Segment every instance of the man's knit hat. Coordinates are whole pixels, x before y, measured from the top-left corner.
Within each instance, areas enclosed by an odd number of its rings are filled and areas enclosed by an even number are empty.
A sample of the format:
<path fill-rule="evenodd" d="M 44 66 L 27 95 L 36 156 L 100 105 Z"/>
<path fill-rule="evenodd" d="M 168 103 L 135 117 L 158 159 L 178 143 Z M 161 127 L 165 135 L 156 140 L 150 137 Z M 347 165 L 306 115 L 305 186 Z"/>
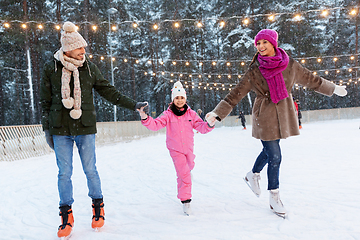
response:
<path fill-rule="evenodd" d="M 61 40 L 62 50 L 65 52 L 71 51 L 82 47 L 86 47 L 87 43 L 83 37 L 77 32 L 76 27 L 73 23 L 69 22 L 65 22 L 63 26 L 63 32 L 61 33 L 61 37 L 60 42 Z"/>
<path fill-rule="evenodd" d="M 255 38 L 254 42 L 255 46 L 257 46 L 257 42 L 262 39 L 269 41 L 276 49 L 278 45 L 278 34 L 275 30 L 269 29 L 264 29 L 260 31 L 259 31 Z"/>
<path fill-rule="evenodd" d="M 176 81 L 174 85 L 171 91 L 172 91 L 172 96 L 171 94 L 172 101 L 178 96 L 183 96 L 186 100 L 186 92 L 182 85 L 180 81 Z"/>

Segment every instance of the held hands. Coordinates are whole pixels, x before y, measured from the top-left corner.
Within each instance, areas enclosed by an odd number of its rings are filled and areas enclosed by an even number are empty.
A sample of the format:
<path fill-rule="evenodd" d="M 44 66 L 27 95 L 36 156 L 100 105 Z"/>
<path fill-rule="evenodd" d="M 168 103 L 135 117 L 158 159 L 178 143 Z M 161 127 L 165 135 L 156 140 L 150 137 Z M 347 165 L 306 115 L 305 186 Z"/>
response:
<path fill-rule="evenodd" d="M 46 141 L 50 148 L 54 150 L 54 144 L 52 135 L 50 135 L 49 130 L 45 130 L 44 133 L 45 131 L 45 135 Z"/>
<path fill-rule="evenodd" d="M 148 102 L 138 102 L 135 107 L 136 111 L 138 111 L 141 118 L 142 119 L 146 119 L 148 117 L 149 111 L 149 106 Z"/>
<path fill-rule="evenodd" d="M 217 120 L 216 118 L 217 116 L 214 112 L 210 112 L 206 114 L 205 118 L 206 120 L 210 126 L 214 126 Z"/>
<path fill-rule="evenodd" d="M 339 96 L 343 96 L 342 97 L 347 95 L 347 90 L 345 88 L 347 87 L 343 86 L 335 85 L 335 88 L 334 93 Z"/>

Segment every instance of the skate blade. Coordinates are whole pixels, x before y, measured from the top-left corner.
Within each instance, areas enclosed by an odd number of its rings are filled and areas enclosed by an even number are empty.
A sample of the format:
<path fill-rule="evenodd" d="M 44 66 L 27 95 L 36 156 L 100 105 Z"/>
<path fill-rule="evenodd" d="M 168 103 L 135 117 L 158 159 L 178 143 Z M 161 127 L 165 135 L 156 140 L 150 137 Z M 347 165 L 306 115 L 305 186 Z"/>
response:
<path fill-rule="evenodd" d="M 69 240 L 71 238 L 71 234 L 70 235 L 63 237 L 58 238 L 61 240 Z"/>
<path fill-rule="evenodd" d="M 284 219 L 286 219 L 286 213 L 280 213 L 274 212 L 274 214 Z"/>
<path fill-rule="evenodd" d="M 255 193 L 251 187 L 251 186 L 245 176 L 243 179 L 248 186 L 255 195 L 256 196 L 259 198 L 261 196 L 259 194 Z"/>
<path fill-rule="evenodd" d="M 283 213 L 275 212 L 271 205 L 270 206 L 270 207 L 273 213 L 278 216 L 284 219 L 286 219 L 286 213 Z"/>

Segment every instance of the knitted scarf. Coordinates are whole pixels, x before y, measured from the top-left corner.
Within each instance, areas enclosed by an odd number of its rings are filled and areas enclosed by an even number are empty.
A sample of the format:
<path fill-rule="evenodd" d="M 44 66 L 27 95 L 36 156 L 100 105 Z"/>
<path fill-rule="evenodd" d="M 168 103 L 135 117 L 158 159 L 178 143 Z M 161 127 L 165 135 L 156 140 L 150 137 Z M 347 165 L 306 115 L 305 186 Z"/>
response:
<path fill-rule="evenodd" d="M 75 108 L 70 111 L 70 116 L 74 119 L 78 119 L 82 116 L 81 103 L 81 91 L 79 75 L 78 67 L 81 67 L 85 61 L 85 56 L 83 60 L 77 60 L 73 58 L 67 57 L 61 49 L 55 53 L 54 57 L 60 61 L 63 65 L 61 82 L 62 82 L 61 90 L 62 98 L 62 102 L 65 108 L 70 109 Z M 74 98 L 70 96 L 71 91 L 70 90 L 70 82 L 72 73 L 74 77 L 74 90 L 73 94 Z"/>
<path fill-rule="evenodd" d="M 284 50 L 280 48 L 276 48 L 275 52 L 275 56 L 261 56 L 259 53 L 258 57 L 259 65 L 260 63 L 259 69 L 261 73 L 266 80 L 269 87 L 270 95 L 271 99 L 275 104 L 284 99 L 288 97 L 288 94 L 285 83 L 282 73 L 286 68 L 289 62 L 289 57 Z"/>
<path fill-rule="evenodd" d="M 188 108 L 187 104 L 184 105 L 183 108 L 179 109 L 176 107 L 174 103 L 171 103 L 170 106 L 171 111 L 177 116 L 181 116 L 185 114 Z"/>

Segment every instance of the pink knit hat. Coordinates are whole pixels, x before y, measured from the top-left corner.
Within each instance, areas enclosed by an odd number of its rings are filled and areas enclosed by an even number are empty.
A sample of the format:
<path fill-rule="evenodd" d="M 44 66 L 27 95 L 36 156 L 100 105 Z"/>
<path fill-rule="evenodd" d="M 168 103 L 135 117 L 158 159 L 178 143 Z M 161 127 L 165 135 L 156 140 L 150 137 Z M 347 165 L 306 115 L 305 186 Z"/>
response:
<path fill-rule="evenodd" d="M 62 50 L 65 52 L 71 51 L 82 47 L 86 47 L 87 43 L 81 35 L 77 32 L 76 27 L 73 23 L 69 22 L 65 22 L 63 26 L 63 32 L 61 33 L 61 37 L 60 42 L 61 40 Z"/>
<path fill-rule="evenodd" d="M 264 39 L 268 41 L 269 41 L 276 49 L 278 45 L 277 40 L 278 42 L 278 34 L 275 30 L 269 29 L 264 29 L 260 31 L 259 31 L 255 38 L 254 42 L 255 46 L 257 45 L 257 41 Z"/>

